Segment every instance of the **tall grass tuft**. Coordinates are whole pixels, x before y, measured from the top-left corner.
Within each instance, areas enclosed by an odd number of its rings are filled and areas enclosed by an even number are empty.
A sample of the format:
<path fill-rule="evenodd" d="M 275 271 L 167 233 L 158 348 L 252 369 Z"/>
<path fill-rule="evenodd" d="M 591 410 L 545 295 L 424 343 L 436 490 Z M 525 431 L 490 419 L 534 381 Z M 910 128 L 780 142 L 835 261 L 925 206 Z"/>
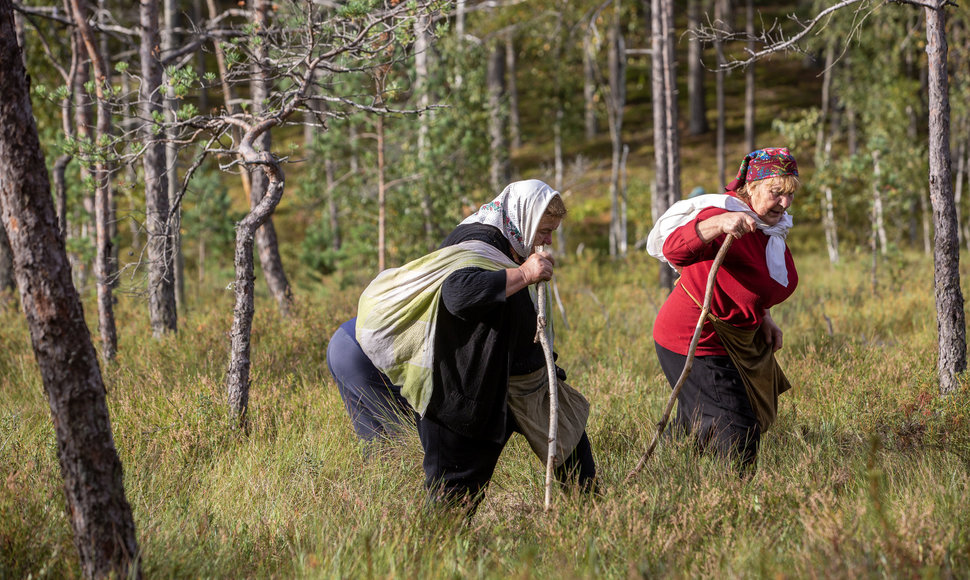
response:
<path fill-rule="evenodd" d="M 970 572 L 970 387 L 942 400 L 935 391 L 936 330 L 930 258 L 902 253 L 882 272 L 874 295 L 867 256 L 851 257 L 837 268 L 815 255 L 798 257 L 801 285 L 792 299 L 772 311 L 786 335 L 780 359 L 795 388 L 781 397 L 778 421 L 764 437 L 757 473 L 743 480 L 717 460 L 696 454 L 689 441 L 666 441 L 634 481 L 622 482 L 645 448 L 670 392 L 654 355 L 651 326 L 665 295 L 656 285 L 656 263 L 638 254 L 621 263 L 579 256 L 563 259 L 556 278 L 567 316 L 555 315 L 558 362 L 593 405 L 589 425 L 603 493 L 594 499 L 561 491 L 550 514 L 542 511 L 544 464 L 515 436 L 503 454 L 484 503 L 471 521 L 427 509 L 422 488 L 421 449 L 413 430 L 394 442 L 366 446 L 357 441 L 325 365 L 326 342 L 339 323 L 353 315 L 359 287 L 318 286 L 301 292 L 294 317 L 281 319 L 265 296 L 259 299 L 254 327 L 250 434 L 230 430 L 223 386 L 232 302 L 222 294 L 201 297 L 181 320 L 179 335 L 152 340 L 144 306 L 133 297 L 119 303 L 120 350 L 117 363 L 103 368 L 115 438 L 124 465 L 127 496 L 133 508 L 146 578 L 333 578 L 930 577 L 966 577 Z M 21 313 L 8 310 L 0 317 L 0 578 L 64 578 L 80 574 L 64 508 L 53 428 Z"/>

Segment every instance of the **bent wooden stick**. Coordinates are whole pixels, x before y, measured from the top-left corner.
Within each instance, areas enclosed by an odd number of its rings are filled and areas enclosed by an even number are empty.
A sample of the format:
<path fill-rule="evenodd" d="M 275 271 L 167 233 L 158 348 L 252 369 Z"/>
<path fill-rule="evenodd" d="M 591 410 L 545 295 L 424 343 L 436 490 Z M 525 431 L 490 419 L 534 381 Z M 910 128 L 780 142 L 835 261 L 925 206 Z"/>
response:
<path fill-rule="evenodd" d="M 735 238 L 729 234 L 725 239 L 714 260 L 707 281 L 703 304 L 690 345 L 684 368 L 677 382 L 672 391 L 661 419 L 657 424 L 657 429 L 649 446 L 640 459 L 637 465 L 627 476 L 624 481 L 626 483 L 641 471 L 646 462 L 652 454 L 666 426 L 676 399 L 692 368 L 695 353 L 705 321 L 709 312 L 716 275 L 725 258 L 727 251 L 733 242 Z"/>
<path fill-rule="evenodd" d="M 548 385 L 550 397 L 550 407 L 545 487 L 544 511 L 548 511 L 551 506 L 551 495 L 555 461 L 558 444 L 558 383 L 552 349 L 546 331 L 546 282 L 540 282 L 536 284 L 537 294 L 537 332 L 536 337 L 541 344 L 545 357 L 548 376 Z M 537 251 L 543 251 L 543 246 L 536 246 Z"/>

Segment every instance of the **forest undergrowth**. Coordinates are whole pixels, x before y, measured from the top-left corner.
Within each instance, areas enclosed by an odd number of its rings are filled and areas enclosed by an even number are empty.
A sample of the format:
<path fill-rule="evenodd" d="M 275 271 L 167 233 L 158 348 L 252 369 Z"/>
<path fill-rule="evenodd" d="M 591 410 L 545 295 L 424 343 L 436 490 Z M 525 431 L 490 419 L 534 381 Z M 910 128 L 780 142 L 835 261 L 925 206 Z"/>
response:
<path fill-rule="evenodd" d="M 154 341 L 141 298 L 123 296 L 118 305 L 120 348 L 117 363 L 103 368 L 116 444 L 124 464 L 126 494 L 133 509 L 145 578 L 252 577 L 369 578 L 904 577 L 949 578 L 970 575 L 970 388 L 943 399 L 936 394 L 936 328 L 931 257 L 903 252 L 883 262 L 874 294 L 869 255 L 848 255 L 835 267 L 820 254 L 796 254 L 801 282 L 795 296 L 772 312 L 786 334 L 780 360 L 795 388 L 781 397 L 778 421 L 764 438 L 757 473 L 743 480 L 716 460 L 696 455 L 688 441 L 666 441 L 637 477 L 624 483 L 649 441 L 669 392 L 654 354 L 650 328 L 665 294 L 656 284 L 656 263 L 642 254 L 617 263 L 590 253 L 563 258 L 556 278 L 565 313 L 554 314 L 560 364 L 593 404 L 588 428 L 596 456 L 602 494 L 593 498 L 558 492 L 551 513 L 542 511 L 544 469 L 522 438 L 514 437 L 504 453 L 484 503 L 470 521 L 428 511 L 424 503 L 420 446 L 414 433 L 378 446 L 358 443 L 324 361 L 328 337 L 340 322 L 353 315 L 359 286 L 327 286 L 299 294 L 295 315 L 281 320 L 266 295 L 259 296 L 253 335 L 253 380 L 249 435 L 230 429 L 223 385 L 232 301 L 229 291 L 204 296 L 180 320 L 180 334 Z M 0 313 L 0 551 L 0 578 L 76 578 L 80 570 L 66 517 L 53 426 L 21 313 L 10 308 Z"/>

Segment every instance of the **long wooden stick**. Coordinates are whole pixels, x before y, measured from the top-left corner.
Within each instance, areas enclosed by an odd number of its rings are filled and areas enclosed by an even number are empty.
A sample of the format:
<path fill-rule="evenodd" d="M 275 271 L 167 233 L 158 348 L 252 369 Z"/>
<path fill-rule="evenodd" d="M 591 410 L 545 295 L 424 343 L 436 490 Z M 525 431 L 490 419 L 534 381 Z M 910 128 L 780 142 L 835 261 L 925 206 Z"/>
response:
<path fill-rule="evenodd" d="M 652 454 L 668 422 L 673 406 L 682 387 L 692 368 L 695 354 L 702 330 L 710 309 L 715 278 L 717 273 L 723 262 L 728 249 L 734 241 L 734 237 L 729 235 L 725 239 L 714 260 L 708 277 L 702 309 L 696 325 L 683 371 L 672 391 L 661 419 L 657 424 L 657 429 L 649 446 L 640 459 L 637 465 L 627 476 L 623 482 L 627 483 L 642 470 L 646 462 Z"/>
<path fill-rule="evenodd" d="M 548 385 L 550 397 L 550 405 L 547 458 L 546 469 L 544 511 L 548 511 L 551 506 L 552 483 L 554 478 L 554 468 L 558 442 L 558 383 L 552 349 L 546 331 L 546 289 L 547 283 L 540 281 L 537 285 L 537 337 L 542 346 L 545 357 L 548 376 Z M 543 252 L 543 246 L 539 245 L 535 250 Z"/>

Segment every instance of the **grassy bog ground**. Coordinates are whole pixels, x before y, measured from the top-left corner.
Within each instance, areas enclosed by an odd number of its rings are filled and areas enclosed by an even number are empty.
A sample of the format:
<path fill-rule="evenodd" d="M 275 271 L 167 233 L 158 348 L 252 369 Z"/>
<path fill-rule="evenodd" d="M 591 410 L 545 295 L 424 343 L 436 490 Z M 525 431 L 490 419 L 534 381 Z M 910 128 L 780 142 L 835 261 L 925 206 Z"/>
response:
<path fill-rule="evenodd" d="M 781 397 L 778 421 L 764 438 L 758 473 L 745 481 L 681 443 L 664 444 L 630 485 L 622 482 L 646 447 L 669 393 L 652 350 L 651 326 L 665 293 L 656 287 L 656 264 L 640 254 L 624 262 L 570 256 L 556 272 L 567 319 L 555 313 L 557 349 L 571 382 L 592 400 L 589 428 L 604 494 L 594 500 L 560 493 L 550 514 L 542 511 L 544 468 L 522 439 L 515 436 L 502 457 L 485 502 L 468 524 L 424 510 L 420 446 L 413 433 L 393 446 L 363 447 L 356 440 L 324 361 L 328 338 L 338 324 L 353 314 L 359 286 L 344 290 L 323 286 L 299 295 L 296 316 L 282 321 L 264 296 L 258 301 L 253 344 L 252 430 L 248 437 L 228 429 L 223 385 L 232 305 L 229 291 L 204 295 L 181 320 L 179 336 L 153 341 L 140 298 L 123 296 L 119 305 L 119 362 L 103 368 L 116 443 L 124 465 L 127 496 L 133 508 L 146 577 L 479 578 L 792 577 L 967 577 L 970 563 L 970 390 L 939 399 L 935 384 L 936 328 L 931 257 L 902 253 L 882 262 L 873 294 L 869 257 L 849 255 L 835 268 L 820 255 L 796 255 L 802 282 L 792 299 L 772 311 L 786 335 L 780 359 L 795 388 Z M 0 322 L 0 578 L 74 577 L 80 573 L 66 517 L 50 416 L 21 313 L 7 309 Z"/>

